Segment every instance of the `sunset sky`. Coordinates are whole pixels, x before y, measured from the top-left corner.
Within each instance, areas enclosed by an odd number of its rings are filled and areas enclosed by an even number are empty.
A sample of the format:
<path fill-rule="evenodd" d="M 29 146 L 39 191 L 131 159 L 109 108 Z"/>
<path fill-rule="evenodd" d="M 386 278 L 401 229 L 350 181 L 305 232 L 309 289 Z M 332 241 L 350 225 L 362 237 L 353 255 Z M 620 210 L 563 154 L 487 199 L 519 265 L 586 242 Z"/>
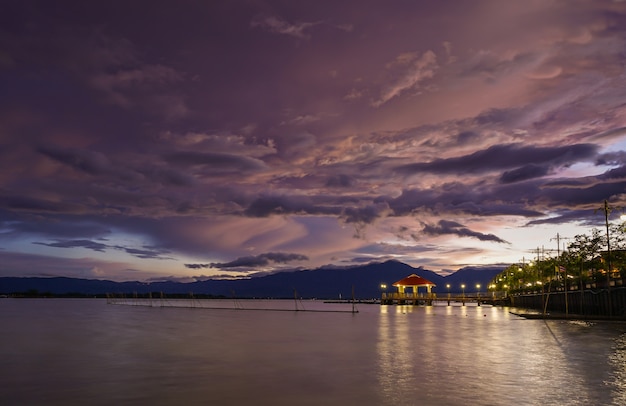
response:
<path fill-rule="evenodd" d="M 433 1 L 272 1 L 72 1 L 2 1 L 0 23 L 0 276 L 65 276 L 118 280 L 191 280 L 330 265 L 343 266 L 392 259 L 446 274 L 467 265 L 506 264 L 532 259 L 536 248 L 557 249 L 556 236 L 571 237 L 604 225 L 604 214 L 597 211 L 606 199 L 616 207 L 626 207 L 626 2 L 617 0 Z M 615 209 L 610 220 L 617 221 L 621 210 Z"/>

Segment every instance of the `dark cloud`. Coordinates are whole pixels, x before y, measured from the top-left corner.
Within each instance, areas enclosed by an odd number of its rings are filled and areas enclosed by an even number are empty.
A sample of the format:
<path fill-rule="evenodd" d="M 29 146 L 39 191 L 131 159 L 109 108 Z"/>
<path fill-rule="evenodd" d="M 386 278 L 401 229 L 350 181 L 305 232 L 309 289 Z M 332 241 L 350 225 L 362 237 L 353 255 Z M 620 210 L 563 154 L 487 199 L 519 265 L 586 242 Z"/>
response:
<path fill-rule="evenodd" d="M 53 201 L 35 197 L 11 195 L 2 195 L 0 190 L 0 207 L 10 210 L 40 212 L 53 212 L 51 213 L 60 212 L 58 213 L 65 212 L 80 211 L 80 206 L 72 203 Z"/>
<path fill-rule="evenodd" d="M 510 183 L 522 181 L 535 178 L 543 177 L 549 173 L 549 167 L 531 164 L 509 171 L 504 172 L 499 180 L 504 183 Z"/>
<path fill-rule="evenodd" d="M 174 258 L 163 256 L 171 251 L 168 250 L 149 247 L 145 247 L 142 249 L 132 248 L 120 246 L 115 246 L 114 248 L 124 251 L 129 254 L 138 258 L 147 259 L 164 259 L 171 260 Z"/>
<path fill-rule="evenodd" d="M 282 264 L 295 261 L 301 261 L 308 260 L 308 257 L 303 255 L 290 253 L 265 253 L 255 256 L 250 256 L 237 258 L 236 260 L 224 263 L 210 263 L 211 267 L 218 268 L 230 268 L 253 267 L 260 267 L 269 265 L 271 263 L 277 263 Z"/>
<path fill-rule="evenodd" d="M 430 162 L 403 165 L 396 168 L 399 172 L 409 174 L 427 172 L 444 174 L 445 173 L 483 173 L 522 166 L 537 165 L 564 166 L 578 162 L 592 159 L 597 152 L 598 147 L 592 144 L 584 144 L 550 147 L 526 146 L 522 144 L 508 144 L 506 145 L 495 145 L 483 150 L 467 155 L 455 158 L 437 159 Z"/>
<path fill-rule="evenodd" d="M 355 257 L 348 259 L 344 262 L 354 264 L 361 264 L 378 263 L 386 261 L 395 259 L 395 257 L 389 256 L 377 255 L 377 256 L 373 258 L 372 256 L 360 257 Z"/>
<path fill-rule="evenodd" d="M 116 245 L 111 245 L 89 240 L 58 240 L 50 243 L 44 242 L 33 242 L 33 244 L 42 245 L 55 248 L 84 248 L 99 252 L 104 252 L 109 249 L 111 249 L 123 251 L 135 257 L 145 259 L 166 259 L 170 260 L 174 258 L 162 256 L 170 251 L 151 247 L 144 247 L 141 249 Z"/>
<path fill-rule="evenodd" d="M 453 221 L 441 220 L 435 225 L 425 224 L 422 232 L 428 235 L 438 235 L 451 234 L 463 237 L 469 237 L 478 239 L 482 241 L 491 241 L 501 243 L 509 243 L 492 234 L 484 234 L 479 232 L 473 231 L 459 223 Z"/>
<path fill-rule="evenodd" d="M 128 167 L 126 163 L 120 164 L 114 162 L 105 154 L 101 152 L 71 148 L 64 148 L 48 145 L 37 147 L 37 152 L 64 165 L 65 165 L 85 174 L 102 179 L 113 179 L 124 182 L 140 182 L 146 179 L 141 174 Z"/>
<path fill-rule="evenodd" d="M 362 208 L 356 207 L 345 208 L 341 214 L 341 218 L 347 223 L 360 223 L 369 224 L 384 214 L 389 212 L 389 208 L 388 204 L 380 202 L 382 203 L 373 204 Z"/>
<path fill-rule="evenodd" d="M 326 187 L 341 188 L 348 188 L 354 186 L 354 180 L 350 175 L 340 174 L 329 177 L 326 183 Z"/>
<path fill-rule="evenodd" d="M 3 229 L 4 233 L 0 233 L 11 238 L 20 238 L 21 235 L 28 234 L 32 234 L 43 235 L 51 238 L 74 239 L 80 239 L 81 237 L 96 238 L 101 238 L 111 233 L 111 229 L 91 219 L 83 218 L 78 222 L 74 216 L 61 215 L 38 212 L 35 219 L 29 212 L 14 212 L 0 209 L 0 225 Z"/>
<path fill-rule="evenodd" d="M 471 131 L 463 131 L 456 136 L 456 143 L 459 145 L 466 145 L 471 144 L 478 140 L 480 136 L 476 133 Z"/>
<path fill-rule="evenodd" d="M 210 264 L 184 264 L 185 267 L 191 269 L 195 269 L 210 268 Z"/>
<path fill-rule="evenodd" d="M 221 171 L 258 171 L 266 168 L 265 164 L 260 160 L 253 158 L 223 153 L 191 152 L 177 152 L 164 155 L 163 157 L 168 163 L 184 166 L 193 166 L 197 165 L 204 166 L 212 170 Z"/>
<path fill-rule="evenodd" d="M 93 175 L 98 175 L 109 171 L 111 166 L 110 162 L 104 155 L 100 153 L 82 150 L 68 149 L 64 149 L 52 146 L 42 146 L 37 148 L 37 151 L 46 156 L 59 162 L 69 166 L 77 170 Z"/>
<path fill-rule="evenodd" d="M 603 180 L 620 179 L 626 179 L 626 165 L 617 168 L 611 169 L 606 172 L 598 177 L 598 178 Z"/>
<path fill-rule="evenodd" d="M 266 217 L 273 214 L 286 214 L 302 212 L 302 205 L 296 205 L 288 199 L 284 197 L 268 197 L 270 196 L 257 199 L 249 205 L 245 212 L 246 215 L 256 217 Z M 309 205 L 305 206 L 309 208 Z"/>
<path fill-rule="evenodd" d="M 520 65 L 524 65 L 535 62 L 539 56 L 536 52 L 519 52 L 514 54 L 512 58 L 501 58 L 498 54 L 491 52 L 477 52 L 468 62 L 464 64 L 464 70 L 460 75 L 473 77 L 478 75 L 483 78 L 489 84 L 497 82 L 499 77 L 507 75 L 516 70 Z"/>
<path fill-rule="evenodd" d="M 595 162 L 596 165 L 621 165 L 626 164 L 626 151 L 620 151 L 616 152 L 611 152 L 598 155 Z"/>
<path fill-rule="evenodd" d="M 573 187 L 557 182 L 544 184 L 542 188 L 534 191 L 530 201 L 545 206 L 545 211 L 555 211 L 562 214 L 548 221 L 553 223 L 558 221 L 565 222 L 575 219 L 579 223 L 593 221 L 595 208 L 600 207 L 602 201 L 612 196 L 620 196 L 626 188 L 626 181 L 617 182 L 613 180 L 605 182 L 600 181 L 596 177 L 596 181 L 579 184 Z M 573 219 L 563 214 L 568 212 L 577 213 Z M 535 222 L 531 224 L 539 224 Z"/>
<path fill-rule="evenodd" d="M 181 187 L 192 186 L 198 183 L 191 174 L 179 171 L 171 168 L 151 167 L 147 167 L 139 171 L 147 178 L 151 179 L 163 185 L 179 186 Z"/>
<path fill-rule="evenodd" d="M 300 196 L 265 196 L 257 199 L 252 202 L 245 211 L 245 215 L 253 217 L 266 217 L 272 215 L 301 214 L 307 214 L 312 215 L 316 214 L 329 215 L 337 215 L 341 213 L 341 208 L 329 206 L 317 203 L 311 198 Z"/>
<path fill-rule="evenodd" d="M 284 264 L 296 261 L 304 261 L 308 260 L 308 257 L 300 254 L 290 253 L 271 252 L 252 256 L 241 257 L 229 262 L 204 264 L 185 264 L 185 267 L 192 269 L 211 268 L 216 268 L 234 270 L 244 268 L 247 272 L 251 268 L 268 266 L 273 263 L 278 264 Z"/>
<path fill-rule="evenodd" d="M 515 216 L 532 217 L 540 216 L 544 213 L 530 205 L 524 204 L 523 199 L 531 199 L 538 194 L 540 184 L 526 184 L 522 187 L 515 187 L 506 185 L 497 187 L 456 182 L 441 187 L 428 189 L 409 189 L 403 190 L 401 195 L 395 198 L 390 198 L 388 202 L 395 216 L 403 216 L 421 212 L 433 212 L 438 215 L 463 214 L 482 216 L 511 215 Z"/>
<path fill-rule="evenodd" d="M 299 196 L 270 196 L 257 199 L 251 203 L 245 211 L 245 215 L 253 217 L 265 217 L 273 215 L 286 215 L 290 214 L 309 215 L 323 215 L 336 216 L 346 223 L 357 223 L 368 224 L 383 216 L 390 214 L 389 204 L 382 198 L 378 201 L 374 201 L 367 199 L 362 200 L 353 198 L 328 195 L 329 196 L 321 196 L 316 199 L 311 199 Z"/>
<path fill-rule="evenodd" d="M 546 224 L 555 225 L 564 224 L 574 222 L 582 223 L 591 226 L 598 226 L 604 222 L 604 215 L 593 209 L 588 209 L 586 210 L 557 210 L 554 212 L 554 216 L 547 218 L 532 220 L 526 223 L 526 226 L 542 225 Z M 598 205 L 597 210 L 601 207 Z"/>
<path fill-rule="evenodd" d="M 511 122 L 519 118 L 519 109 L 510 109 L 492 108 L 477 115 L 474 119 L 477 125 L 494 124 L 503 124 Z"/>
<path fill-rule="evenodd" d="M 109 246 L 105 244 L 100 243 L 88 240 L 68 240 L 66 241 L 59 241 L 52 243 L 35 242 L 35 244 L 47 246 L 57 248 L 77 248 L 77 247 L 89 249 L 95 251 L 101 252 L 105 252 Z"/>

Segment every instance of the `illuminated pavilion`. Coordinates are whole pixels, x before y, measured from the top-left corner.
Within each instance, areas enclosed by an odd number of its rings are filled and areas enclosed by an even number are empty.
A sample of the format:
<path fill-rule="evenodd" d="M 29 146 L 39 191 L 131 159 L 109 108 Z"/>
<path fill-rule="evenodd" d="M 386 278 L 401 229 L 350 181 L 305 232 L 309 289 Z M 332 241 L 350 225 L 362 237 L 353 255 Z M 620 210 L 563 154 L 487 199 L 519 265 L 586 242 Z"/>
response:
<path fill-rule="evenodd" d="M 381 304 L 411 304 L 416 305 L 422 302 L 428 305 L 432 305 L 432 301 L 434 298 L 431 289 L 437 285 L 422 277 L 415 274 L 412 274 L 392 284 L 392 286 L 397 287 L 398 291 L 397 293 L 382 293 Z M 427 293 L 425 297 L 419 297 L 419 287 L 426 287 Z M 412 293 L 406 293 L 406 288 L 412 288 Z"/>
<path fill-rule="evenodd" d="M 404 295 L 407 287 L 412 287 L 413 295 L 416 299 L 418 297 L 418 293 L 419 287 L 424 287 L 425 285 L 428 294 L 430 297 L 432 287 L 436 286 L 435 284 L 422 277 L 415 274 L 412 274 L 392 284 L 393 286 L 398 288 L 398 293 Z"/>

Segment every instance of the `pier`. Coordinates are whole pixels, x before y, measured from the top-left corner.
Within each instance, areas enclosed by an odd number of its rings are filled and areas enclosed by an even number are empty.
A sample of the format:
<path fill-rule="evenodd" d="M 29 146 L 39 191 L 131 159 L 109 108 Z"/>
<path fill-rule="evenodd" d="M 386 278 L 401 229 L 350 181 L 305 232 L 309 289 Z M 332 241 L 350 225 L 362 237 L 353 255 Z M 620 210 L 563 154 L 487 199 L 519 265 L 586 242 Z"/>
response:
<path fill-rule="evenodd" d="M 448 306 L 452 303 L 461 303 L 463 306 L 467 303 L 476 303 L 479 307 L 482 303 L 495 306 L 498 305 L 502 306 L 510 304 L 510 298 L 504 294 L 500 294 L 496 295 L 495 293 L 487 295 L 476 294 L 470 295 L 466 294 L 460 295 L 449 294 L 443 297 L 439 297 L 434 293 L 421 294 L 409 293 L 394 293 L 383 293 L 381 299 L 381 305 L 424 305 L 431 306 L 436 302 L 445 302 Z"/>
<path fill-rule="evenodd" d="M 467 303 L 476 303 L 479 307 L 482 303 L 493 305 L 505 305 L 510 303 L 506 292 L 501 292 L 481 293 L 478 289 L 481 285 L 477 285 L 477 292 L 470 294 L 465 294 L 465 285 L 460 285 L 463 289 L 462 294 L 453 294 L 449 291 L 445 297 L 439 297 L 432 290 L 436 285 L 430 281 L 416 274 L 412 274 L 392 284 L 399 291 L 390 293 L 384 292 L 381 298 L 381 305 L 424 305 L 431 306 L 436 302 L 446 302 L 448 306 L 453 302 L 461 303 L 463 306 Z M 426 288 L 426 292 L 419 292 L 420 287 Z M 382 284 L 381 288 L 386 289 L 386 285 Z M 448 291 L 450 287 L 448 284 Z"/>

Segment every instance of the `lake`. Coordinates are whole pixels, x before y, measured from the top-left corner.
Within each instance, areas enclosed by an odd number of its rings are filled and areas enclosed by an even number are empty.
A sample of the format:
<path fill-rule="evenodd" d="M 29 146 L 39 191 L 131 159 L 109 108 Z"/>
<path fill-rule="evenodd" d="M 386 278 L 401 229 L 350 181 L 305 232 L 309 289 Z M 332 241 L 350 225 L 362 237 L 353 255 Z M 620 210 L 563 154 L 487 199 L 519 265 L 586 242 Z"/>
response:
<path fill-rule="evenodd" d="M 195 301 L 196 308 L 182 307 L 190 301 L 168 301 L 181 307 L 157 307 L 113 305 L 99 299 L 0 299 L 0 405 L 433 405 L 568 405 L 626 405 L 626 323 L 528 320 L 510 314 L 508 308 L 484 306 L 383 306 L 372 304 L 357 304 L 358 313 L 299 311 L 246 310 L 260 308 L 294 310 L 294 301 Z M 350 304 L 327 304 L 320 301 L 303 301 L 299 309 L 350 311 Z M 231 309 L 197 308 L 199 302 L 202 306 L 227 307 Z"/>

